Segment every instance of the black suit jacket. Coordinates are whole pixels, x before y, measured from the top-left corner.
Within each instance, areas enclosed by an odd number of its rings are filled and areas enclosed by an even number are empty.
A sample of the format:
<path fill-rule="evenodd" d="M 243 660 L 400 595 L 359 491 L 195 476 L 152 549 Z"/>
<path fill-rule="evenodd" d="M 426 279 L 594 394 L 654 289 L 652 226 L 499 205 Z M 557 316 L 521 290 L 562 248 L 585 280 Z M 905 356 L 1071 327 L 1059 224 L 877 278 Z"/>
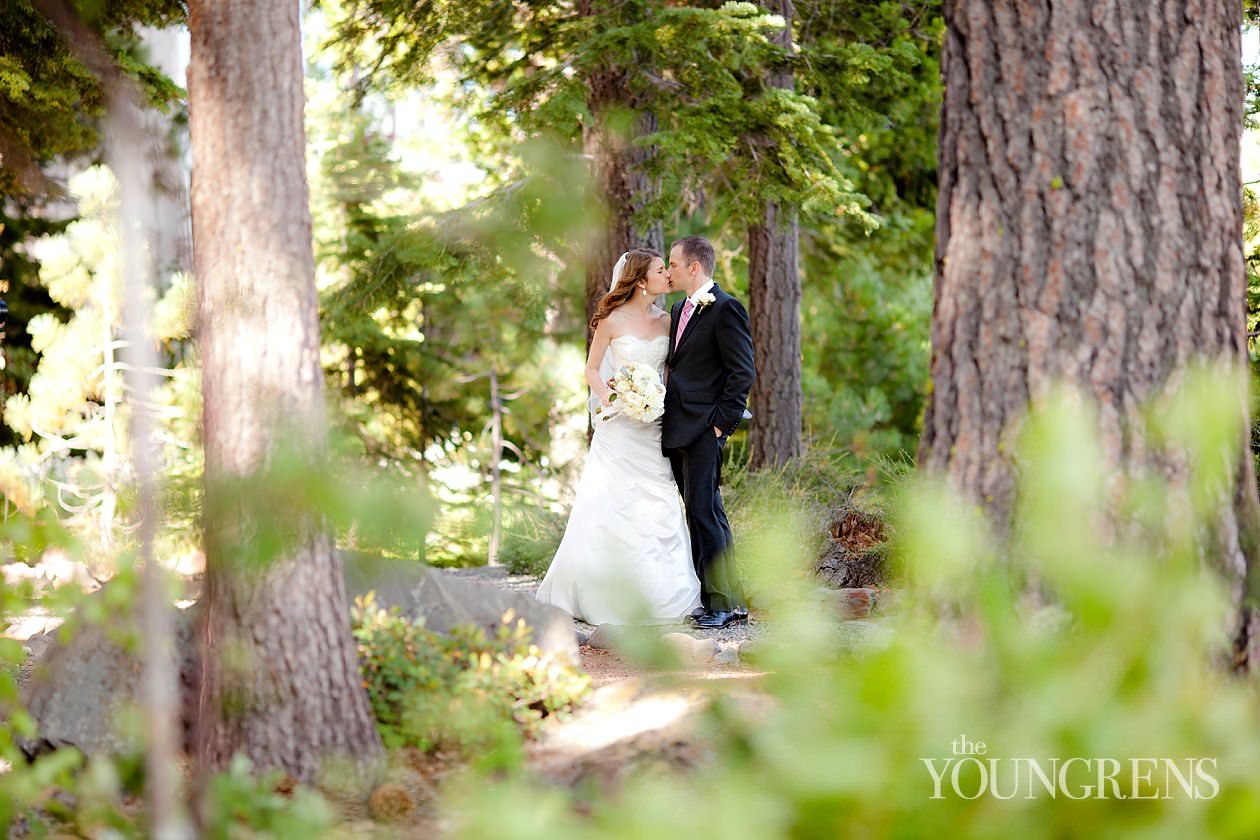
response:
<path fill-rule="evenodd" d="M 747 311 L 741 302 L 714 285 L 710 291 L 715 299 L 714 303 L 694 311 L 680 342 L 674 347 L 674 338 L 686 297 L 671 308 L 670 346 L 666 362 L 668 371 L 662 427 L 662 448 L 673 449 L 688 446 L 702 434 L 711 434 L 715 425 L 727 436 L 734 432 L 743 416 L 748 393 L 755 379 L 753 348 Z"/>

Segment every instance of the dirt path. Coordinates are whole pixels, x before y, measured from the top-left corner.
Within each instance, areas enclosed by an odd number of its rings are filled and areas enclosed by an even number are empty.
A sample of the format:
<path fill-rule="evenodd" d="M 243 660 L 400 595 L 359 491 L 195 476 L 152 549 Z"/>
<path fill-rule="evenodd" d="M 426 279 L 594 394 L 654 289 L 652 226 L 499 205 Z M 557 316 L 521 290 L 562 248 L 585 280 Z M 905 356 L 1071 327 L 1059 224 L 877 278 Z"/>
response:
<path fill-rule="evenodd" d="M 694 666 L 680 673 L 698 680 L 710 680 L 736 676 L 750 676 L 761 672 L 738 661 L 738 652 L 742 643 L 765 639 L 769 630 L 767 624 L 754 613 L 747 624 L 712 630 L 699 629 L 685 624 L 667 625 L 656 628 L 662 634 L 683 634 L 697 640 L 711 640 L 714 644 L 714 662 L 693 661 Z M 598 689 L 626 679 L 651 676 L 613 650 L 601 644 L 594 646 L 583 643 L 579 647 L 580 667 L 592 676 L 592 688 Z M 485 566 L 466 569 L 448 570 L 450 574 L 489 582 L 508 590 L 533 594 L 541 583 L 539 578 L 527 575 L 513 575 L 504 567 Z M 579 639 L 591 638 L 597 628 L 575 619 L 574 626 Z"/>

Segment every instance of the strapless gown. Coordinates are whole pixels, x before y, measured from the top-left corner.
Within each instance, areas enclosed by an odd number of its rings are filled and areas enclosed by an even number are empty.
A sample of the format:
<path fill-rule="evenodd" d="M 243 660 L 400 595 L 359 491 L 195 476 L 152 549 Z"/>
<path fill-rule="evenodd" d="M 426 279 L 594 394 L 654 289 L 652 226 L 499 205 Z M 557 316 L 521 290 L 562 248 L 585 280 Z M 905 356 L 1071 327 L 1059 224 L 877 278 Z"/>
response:
<path fill-rule="evenodd" d="M 683 506 L 668 460 L 661 452 L 661 421 L 646 423 L 616 414 L 607 421 L 598 417 L 562 542 L 536 595 L 539 601 L 554 605 L 591 624 L 632 624 L 677 621 L 700 604 L 700 585 L 694 568 Z M 609 351 L 614 371 L 629 363 L 645 363 L 662 372 L 669 337 L 648 340 L 622 335 L 612 340 Z"/>

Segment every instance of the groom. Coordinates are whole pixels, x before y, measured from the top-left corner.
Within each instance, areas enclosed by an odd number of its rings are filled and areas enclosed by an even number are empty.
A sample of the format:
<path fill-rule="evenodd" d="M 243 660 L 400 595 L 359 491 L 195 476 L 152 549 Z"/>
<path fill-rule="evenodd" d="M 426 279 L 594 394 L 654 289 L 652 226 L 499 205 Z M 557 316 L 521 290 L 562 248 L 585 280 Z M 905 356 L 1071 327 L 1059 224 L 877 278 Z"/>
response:
<path fill-rule="evenodd" d="M 733 538 L 718 486 L 724 447 L 743 417 L 747 395 L 755 378 L 753 348 L 745 306 L 717 286 L 711 278 L 715 267 L 715 252 L 707 238 L 689 235 L 675 243 L 670 251 L 667 277 L 671 290 L 686 290 L 687 298 L 672 307 L 661 447 L 669 459 L 684 500 L 694 563 L 701 583 L 703 612 L 693 614 L 695 625 L 704 628 L 719 628 L 748 620 L 727 556 Z"/>

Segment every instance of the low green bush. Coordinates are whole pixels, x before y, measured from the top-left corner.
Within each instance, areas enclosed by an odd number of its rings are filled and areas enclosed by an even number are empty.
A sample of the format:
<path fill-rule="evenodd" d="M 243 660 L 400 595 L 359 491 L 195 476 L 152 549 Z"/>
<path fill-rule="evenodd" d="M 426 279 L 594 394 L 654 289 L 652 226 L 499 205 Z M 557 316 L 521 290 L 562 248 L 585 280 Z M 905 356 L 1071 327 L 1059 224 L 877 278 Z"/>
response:
<path fill-rule="evenodd" d="M 590 679 L 564 658 L 545 653 L 531 643 L 529 627 L 508 612 L 493 636 L 476 627 L 458 626 L 449 637 L 433 632 L 401 616 L 396 609 L 384 611 L 370 595 L 357 599 L 352 612 L 352 628 L 358 647 L 363 678 L 382 737 L 387 747 L 413 746 L 426 751 L 456 751 L 480 763 L 513 765 L 519 761 L 521 735 L 535 735 L 546 717 L 571 710 L 587 691 Z"/>
<path fill-rule="evenodd" d="M 847 510 L 858 510 L 882 520 L 887 516 L 887 506 L 876 483 L 875 467 L 861 467 L 846 451 L 818 444 L 808 449 L 805 454 L 780 467 L 752 471 L 737 451 L 724 470 L 722 494 L 734 537 L 733 563 L 744 586 L 757 577 L 755 565 L 760 561 L 753 546 L 771 532 L 791 541 L 793 555 L 800 558 L 799 574 L 807 574 L 829 541 L 831 525 L 839 520 Z M 756 602 L 758 593 L 750 590 L 749 594 Z"/>
<path fill-rule="evenodd" d="M 548 509 L 530 505 L 517 508 L 505 519 L 503 542 L 498 559 L 514 574 L 542 577 L 546 573 L 563 536 L 567 521 L 567 515 L 554 512 Z"/>
<path fill-rule="evenodd" d="M 1241 455 L 1237 389 L 1199 390 L 1151 419 L 1181 431 L 1168 449 L 1184 453 L 1184 483 L 1170 486 L 1147 475 L 1109 475 L 1093 417 L 1078 398 L 1029 419 L 1019 445 L 1018 510 L 1011 529 L 993 529 L 972 503 L 942 484 L 921 477 L 901 496 L 896 542 L 905 562 L 906 597 L 895 616 L 876 623 L 892 630 L 880 643 L 856 644 L 807 597 L 801 581 L 773 587 L 767 614 L 787 642 L 765 647 L 763 688 L 775 702 L 752 715 L 731 698 L 717 696 L 708 723 L 712 760 L 681 774 L 653 765 L 630 775 L 611 797 L 559 790 L 522 774 L 501 782 L 479 781 L 446 802 L 455 835 L 466 840 L 561 840 L 565 838 L 683 838 L 730 835 L 801 840 L 808 838 L 1248 838 L 1260 836 L 1260 706 L 1253 677 L 1237 678 L 1226 665 L 1234 614 L 1230 591 L 1204 561 L 1220 536 L 1218 512 L 1233 502 L 1230 475 Z M 762 577 L 791 578 L 793 535 L 767 534 L 751 547 Z M 1107 512 L 1128 522 L 1122 529 L 1106 521 Z"/>

